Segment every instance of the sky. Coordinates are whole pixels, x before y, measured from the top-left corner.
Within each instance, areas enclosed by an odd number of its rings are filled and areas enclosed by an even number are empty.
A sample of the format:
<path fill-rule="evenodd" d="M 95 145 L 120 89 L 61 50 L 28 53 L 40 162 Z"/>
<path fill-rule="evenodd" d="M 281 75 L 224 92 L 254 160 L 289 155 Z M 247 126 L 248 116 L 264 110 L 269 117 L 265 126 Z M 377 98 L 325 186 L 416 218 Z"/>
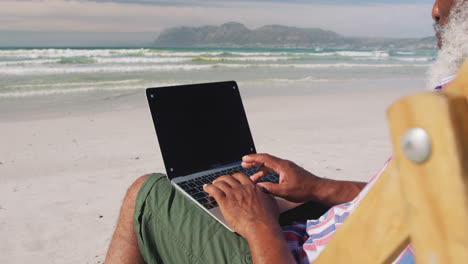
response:
<path fill-rule="evenodd" d="M 317 27 L 333 31 L 348 36 L 387 37 L 424 37 L 433 35 L 430 12 L 434 1 L 428 0 L 296 0 L 289 1 L 271 0 L 97 0 L 3 0 L 0 3 L 0 46 L 67 46 L 75 44 L 75 46 L 118 45 L 143 45 L 148 44 L 157 37 L 158 33 L 168 27 L 183 26 L 219 25 L 233 21 L 242 23 L 252 29 L 271 24 L 311 28 Z"/>

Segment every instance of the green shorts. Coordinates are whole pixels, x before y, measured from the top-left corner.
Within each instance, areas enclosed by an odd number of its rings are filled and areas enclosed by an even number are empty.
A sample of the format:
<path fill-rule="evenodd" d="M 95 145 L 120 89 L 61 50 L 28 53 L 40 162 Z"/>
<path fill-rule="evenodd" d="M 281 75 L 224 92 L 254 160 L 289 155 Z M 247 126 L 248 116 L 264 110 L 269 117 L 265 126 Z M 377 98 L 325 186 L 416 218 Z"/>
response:
<path fill-rule="evenodd" d="M 145 181 L 140 189 L 136 200 L 134 216 L 134 226 L 139 245 L 140 251 L 146 263 L 252 263 L 248 242 L 236 233 L 231 232 L 191 201 L 179 191 L 175 189 L 164 174 L 151 174 Z"/>

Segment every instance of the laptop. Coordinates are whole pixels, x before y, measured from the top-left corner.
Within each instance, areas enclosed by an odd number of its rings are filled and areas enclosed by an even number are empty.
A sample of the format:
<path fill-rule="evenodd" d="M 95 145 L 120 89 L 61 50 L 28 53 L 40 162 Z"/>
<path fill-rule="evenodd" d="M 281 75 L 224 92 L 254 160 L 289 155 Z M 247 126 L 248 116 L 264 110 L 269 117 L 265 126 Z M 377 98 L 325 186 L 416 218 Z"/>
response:
<path fill-rule="evenodd" d="M 152 88 L 147 88 L 146 93 L 167 175 L 172 184 L 186 196 L 230 230 L 233 231 L 226 222 L 215 200 L 203 191 L 203 185 L 212 182 L 218 177 L 226 174 L 230 175 L 240 172 L 250 176 L 257 172 L 258 168 L 245 169 L 241 165 L 242 156 L 256 153 L 256 150 L 246 116 L 238 86 L 235 81 L 222 82 L 197 84 Z M 298 205 L 277 197 L 278 204 L 281 212 L 288 210 Z M 280 177 L 276 174 L 270 174 L 260 180 L 278 183 Z"/>

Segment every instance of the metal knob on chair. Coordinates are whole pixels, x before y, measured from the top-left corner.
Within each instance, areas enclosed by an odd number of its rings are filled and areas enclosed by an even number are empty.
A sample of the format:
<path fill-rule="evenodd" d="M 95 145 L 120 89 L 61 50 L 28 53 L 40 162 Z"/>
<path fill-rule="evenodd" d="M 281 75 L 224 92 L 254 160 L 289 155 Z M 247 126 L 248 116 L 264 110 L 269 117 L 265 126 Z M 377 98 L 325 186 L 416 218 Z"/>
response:
<path fill-rule="evenodd" d="M 405 133 L 402 139 L 401 144 L 402 149 L 406 157 L 410 160 L 416 163 L 422 163 L 426 161 L 429 157 L 431 153 L 431 144 L 430 137 L 424 129 L 420 128 L 411 128 Z"/>

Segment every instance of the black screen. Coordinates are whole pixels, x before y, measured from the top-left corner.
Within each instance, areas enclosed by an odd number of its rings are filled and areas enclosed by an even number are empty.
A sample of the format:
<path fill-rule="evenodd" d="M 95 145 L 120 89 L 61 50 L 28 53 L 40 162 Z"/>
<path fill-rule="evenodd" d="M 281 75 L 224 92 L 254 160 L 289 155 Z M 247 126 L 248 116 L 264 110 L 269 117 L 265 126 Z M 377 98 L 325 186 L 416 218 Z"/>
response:
<path fill-rule="evenodd" d="M 147 89 L 147 96 L 165 166 L 170 179 L 214 168 L 241 160 L 242 156 L 256 152 L 237 85 L 234 81 L 226 82 L 178 86 Z"/>

